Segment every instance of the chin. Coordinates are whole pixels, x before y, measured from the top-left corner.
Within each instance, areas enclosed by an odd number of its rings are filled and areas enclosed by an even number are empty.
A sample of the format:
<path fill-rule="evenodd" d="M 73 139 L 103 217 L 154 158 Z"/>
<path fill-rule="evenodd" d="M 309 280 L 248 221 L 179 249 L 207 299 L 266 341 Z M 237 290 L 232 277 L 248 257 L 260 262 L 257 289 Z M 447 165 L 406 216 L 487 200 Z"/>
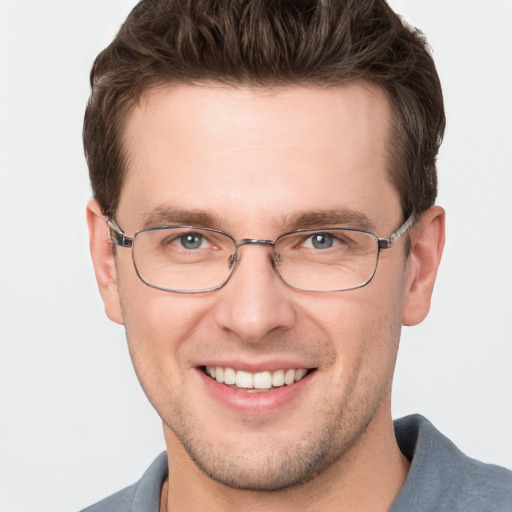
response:
<path fill-rule="evenodd" d="M 353 446 L 364 432 L 371 421 L 372 414 L 364 423 L 355 422 L 353 418 L 339 422 L 339 416 L 334 422 L 336 415 L 329 415 L 333 421 L 321 425 L 317 423 L 311 426 L 310 430 L 302 433 L 299 439 L 282 439 L 270 432 L 262 432 L 251 440 L 251 434 L 242 434 L 223 440 L 218 436 L 209 437 L 200 434 L 200 428 L 183 428 L 177 432 L 173 429 L 175 436 L 187 454 L 189 459 L 209 478 L 232 489 L 262 492 L 278 492 L 305 484 L 330 468 Z M 293 424 L 289 428 L 293 432 Z"/>

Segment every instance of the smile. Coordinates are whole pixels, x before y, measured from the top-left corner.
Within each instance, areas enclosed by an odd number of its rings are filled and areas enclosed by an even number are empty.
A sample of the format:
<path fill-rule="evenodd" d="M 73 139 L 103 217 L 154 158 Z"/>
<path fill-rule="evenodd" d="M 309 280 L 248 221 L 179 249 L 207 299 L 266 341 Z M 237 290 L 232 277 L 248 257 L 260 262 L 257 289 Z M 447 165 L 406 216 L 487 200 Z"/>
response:
<path fill-rule="evenodd" d="M 283 386 L 288 386 L 303 379 L 308 374 L 309 370 L 305 368 L 291 369 L 281 369 L 274 371 L 264 371 L 253 373 L 240 370 L 236 370 L 230 367 L 225 367 L 205 366 L 204 372 L 219 383 L 235 387 L 242 390 L 270 390 L 274 388 L 279 388 Z"/>

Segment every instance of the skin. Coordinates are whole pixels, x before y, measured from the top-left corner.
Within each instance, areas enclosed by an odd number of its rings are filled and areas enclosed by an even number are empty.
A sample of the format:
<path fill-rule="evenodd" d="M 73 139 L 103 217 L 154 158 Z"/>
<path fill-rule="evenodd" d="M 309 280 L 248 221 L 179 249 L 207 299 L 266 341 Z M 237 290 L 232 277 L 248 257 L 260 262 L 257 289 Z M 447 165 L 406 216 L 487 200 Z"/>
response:
<path fill-rule="evenodd" d="M 321 293 L 300 292 L 285 285 L 271 267 L 266 246 L 244 247 L 238 268 L 224 288 L 214 292 L 186 295 L 159 291 L 142 283 L 135 273 L 129 249 L 119 248 L 111 255 L 104 219 L 94 199 L 88 206 L 92 258 L 108 317 L 125 326 L 133 364 L 145 392 L 162 419 L 171 475 L 162 492 L 161 510 L 292 510 L 388 510 L 405 479 L 409 463 L 401 454 L 394 438 L 390 402 L 392 378 L 402 325 L 421 323 L 427 313 L 444 241 L 444 211 L 435 206 L 409 231 L 413 251 L 406 257 L 403 238 L 391 249 L 382 251 L 375 277 L 368 286 L 347 292 Z M 149 91 L 127 119 L 125 137 L 129 165 L 115 220 L 130 237 L 156 209 L 172 207 L 186 213 L 201 211 L 211 215 L 210 225 L 240 238 L 274 239 L 290 229 L 290 218 L 304 212 L 351 210 L 365 215 L 379 237 L 388 237 L 403 221 L 399 198 L 388 178 L 387 145 L 391 116 L 386 94 L 371 85 L 355 84 L 328 89 L 294 87 L 270 90 L 241 89 L 211 84 L 207 86 L 176 86 Z M 199 368 L 206 363 L 251 370 L 286 367 L 315 369 L 305 380 L 291 386 L 285 400 L 272 405 L 240 391 L 240 408 L 222 400 L 223 392 Z"/>

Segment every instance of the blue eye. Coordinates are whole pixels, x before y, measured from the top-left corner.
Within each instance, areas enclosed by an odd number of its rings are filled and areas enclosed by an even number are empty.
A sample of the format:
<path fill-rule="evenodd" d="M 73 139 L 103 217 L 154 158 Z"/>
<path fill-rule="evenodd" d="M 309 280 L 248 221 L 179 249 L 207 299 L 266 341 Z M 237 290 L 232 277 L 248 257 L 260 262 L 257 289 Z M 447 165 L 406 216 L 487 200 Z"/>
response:
<path fill-rule="evenodd" d="M 202 245 L 203 240 L 203 236 L 196 233 L 187 233 L 179 237 L 179 241 L 183 248 L 190 250 L 197 249 Z"/>
<path fill-rule="evenodd" d="M 311 241 L 312 245 L 315 249 L 327 249 L 333 247 L 334 238 L 332 234 L 328 233 L 316 233 L 311 237 Z"/>

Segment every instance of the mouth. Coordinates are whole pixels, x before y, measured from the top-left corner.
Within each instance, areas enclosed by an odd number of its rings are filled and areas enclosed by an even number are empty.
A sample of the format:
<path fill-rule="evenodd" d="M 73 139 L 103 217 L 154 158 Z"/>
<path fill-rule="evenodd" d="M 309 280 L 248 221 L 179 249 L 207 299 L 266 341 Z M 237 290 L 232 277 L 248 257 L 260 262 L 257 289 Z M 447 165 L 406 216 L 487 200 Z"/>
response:
<path fill-rule="evenodd" d="M 205 366 L 201 368 L 204 373 L 219 384 L 223 384 L 239 391 L 252 392 L 266 392 L 271 391 L 295 384 L 303 379 L 316 369 L 310 368 L 280 369 L 272 371 L 266 370 L 253 373 L 235 369 L 230 367 L 210 366 Z"/>

